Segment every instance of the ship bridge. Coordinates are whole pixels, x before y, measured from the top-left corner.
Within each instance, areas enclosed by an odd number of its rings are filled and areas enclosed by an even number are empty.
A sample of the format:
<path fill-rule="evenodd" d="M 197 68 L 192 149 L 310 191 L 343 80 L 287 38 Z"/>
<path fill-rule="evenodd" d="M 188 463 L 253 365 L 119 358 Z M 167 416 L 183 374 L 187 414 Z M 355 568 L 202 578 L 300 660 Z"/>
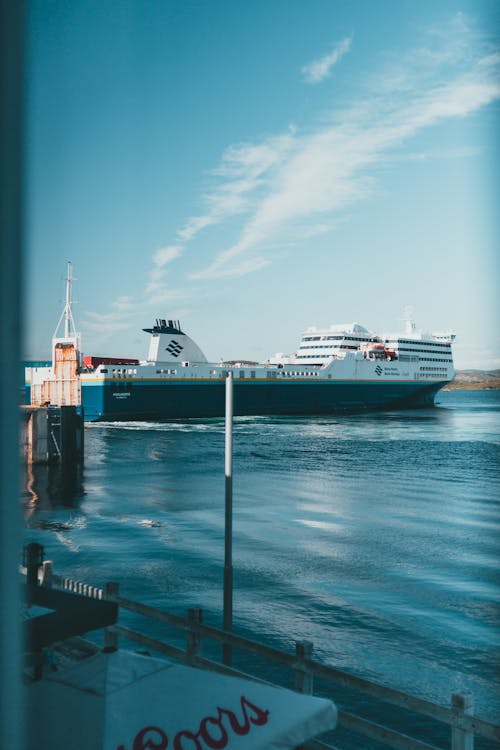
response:
<path fill-rule="evenodd" d="M 346 324 L 336 324 L 324 329 L 319 329 L 315 327 L 310 327 L 303 333 L 298 350 L 294 357 L 294 361 L 303 364 L 319 366 L 324 365 L 331 358 L 345 357 L 347 351 L 358 351 L 363 343 L 378 340 L 371 332 L 359 323 L 348 323 Z"/>

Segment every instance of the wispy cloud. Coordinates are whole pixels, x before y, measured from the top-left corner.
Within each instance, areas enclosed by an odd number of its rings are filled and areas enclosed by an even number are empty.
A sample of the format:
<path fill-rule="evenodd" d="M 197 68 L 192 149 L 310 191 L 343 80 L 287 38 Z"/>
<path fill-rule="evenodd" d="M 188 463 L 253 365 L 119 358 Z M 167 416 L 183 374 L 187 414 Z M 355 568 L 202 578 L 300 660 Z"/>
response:
<path fill-rule="evenodd" d="M 208 176 L 209 187 L 202 198 L 204 210 L 188 219 L 175 235 L 174 244 L 155 252 L 148 291 L 151 296 L 173 294 L 165 285 L 165 265 L 175 259 L 205 230 L 238 216 L 239 230 L 235 240 L 226 247 L 214 246 L 210 261 L 190 275 L 191 280 L 204 280 L 245 275 L 263 269 L 294 242 L 327 231 L 339 221 L 345 208 L 369 196 L 377 189 L 377 167 L 394 159 L 415 158 L 414 152 L 404 153 L 403 148 L 418 133 L 441 122 L 464 117 L 500 98 L 499 51 L 480 39 L 471 21 L 459 13 L 447 25 L 425 30 L 418 45 L 404 55 L 384 56 L 385 63 L 377 75 L 369 71 L 359 85 L 359 97 L 342 110 L 337 105 L 323 112 L 320 124 L 307 128 L 289 127 L 285 132 L 272 135 L 256 142 L 231 145 L 225 151 L 218 166 Z M 352 37 L 345 37 L 332 51 L 303 68 L 303 74 L 311 84 L 323 80 L 351 46 Z M 202 257 L 207 257 L 210 247 L 207 241 Z"/>
<path fill-rule="evenodd" d="M 150 278 L 145 290 L 145 296 L 149 298 L 156 298 L 165 294 L 166 290 L 165 286 L 166 266 L 181 255 L 184 246 L 180 244 L 174 244 L 160 248 L 153 253 L 152 260 L 153 265 L 150 274 Z"/>
<path fill-rule="evenodd" d="M 243 143 L 229 146 L 223 154 L 220 164 L 211 172 L 210 177 L 218 181 L 215 187 L 204 195 L 203 200 L 206 210 L 203 214 L 190 218 L 177 234 L 179 240 L 186 242 L 192 240 L 199 232 L 208 227 L 220 223 L 237 214 L 243 214 L 251 208 L 257 191 L 265 185 L 266 177 L 271 169 L 285 157 L 293 143 L 294 128 L 290 127 L 286 133 L 271 137 L 262 143 Z"/>
<path fill-rule="evenodd" d="M 287 147 L 267 166 L 265 183 L 235 242 L 219 252 L 207 266 L 192 274 L 193 279 L 213 279 L 224 276 L 242 275 L 265 266 L 264 256 L 270 262 L 275 244 L 292 241 L 307 233 L 307 227 L 323 226 L 348 206 L 366 197 L 376 189 L 376 167 L 401 154 L 401 148 L 421 131 L 444 121 L 464 117 L 500 98 L 500 82 L 497 53 L 479 54 L 476 48 L 476 56 L 473 60 L 469 50 L 467 65 L 457 67 L 452 75 L 449 70 L 447 57 L 444 72 L 442 63 L 436 63 L 433 76 L 428 65 L 423 81 L 421 70 L 413 68 L 414 52 L 409 54 L 406 68 L 398 61 L 398 79 L 404 79 L 404 91 L 400 87 L 396 97 L 394 88 L 378 89 L 377 93 L 341 112 L 331 110 L 329 119 L 311 133 L 297 132 L 290 135 Z M 462 22 L 459 27 L 462 34 L 465 27 Z M 453 42 L 455 50 L 461 46 Z"/>
<path fill-rule="evenodd" d="M 169 287 L 166 276 L 167 266 L 182 254 L 183 248 L 182 244 L 174 244 L 158 248 L 151 257 L 152 267 L 149 273 L 149 278 L 142 297 L 133 298 L 128 296 L 120 296 L 109 303 L 108 312 L 102 312 L 86 311 L 83 325 L 86 331 L 93 334 L 93 339 L 97 347 L 107 343 L 114 335 L 135 326 L 136 322 L 135 318 L 146 309 L 168 304 L 170 307 L 186 301 L 189 296 L 189 291 L 185 289 L 173 289 Z"/>
<path fill-rule="evenodd" d="M 114 311 L 110 313 L 104 313 L 88 311 L 85 314 L 84 326 L 86 330 L 99 334 L 104 338 L 108 337 L 117 332 L 129 328 L 129 321 L 127 317 L 119 315 Z"/>
<path fill-rule="evenodd" d="M 120 312 L 124 312 L 130 310 L 133 306 L 133 299 L 127 295 L 119 297 L 111 303 L 112 307 Z"/>
<path fill-rule="evenodd" d="M 165 284 L 160 285 L 149 293 L 141 305 L 146 306 L 153 306 L 157 307 L 168 303 L 169 306 L 175 303 L 176 304 L 189 298 L 190 294 L 187 289 L 174 289 L 169 287 Z"/>
<path fill-rule="evenodd" d="M 500 66 L 500 52 L 496 52 L 488 55 L 480 59 L 479 64 L 486 67 L 497 68 Z"/>
<path fill-rule="evenodd" d="M 117 334 L 130 328 L 131 322 L 131 311 L 123 312 L 117 306 L 118 299 L 111 306 L 112 310 L 107 313 L 88 311 L 84 314 L 83 327 L 86 333 L 92 335 L 93 346 L 97 349 L 105 344 Z"/>
<path fill-rule="evenodd" d="M 335 45 L 331 51 L 325 55 L 304 66 L 301 70 L 304 79 L 307 83 L 314 84 L 318 84 L 329 76 L 333 68 L 350 49 L 352 41 L 352 36 L 343 39 Z"/>
<path fill-rule="evenodd" d="M 171 245 L 158 249 L 153 255 L 153 262 L 157 268 L 162 268 L 180 255 L 182 251 L 182 246 L 178 245 Z"/>

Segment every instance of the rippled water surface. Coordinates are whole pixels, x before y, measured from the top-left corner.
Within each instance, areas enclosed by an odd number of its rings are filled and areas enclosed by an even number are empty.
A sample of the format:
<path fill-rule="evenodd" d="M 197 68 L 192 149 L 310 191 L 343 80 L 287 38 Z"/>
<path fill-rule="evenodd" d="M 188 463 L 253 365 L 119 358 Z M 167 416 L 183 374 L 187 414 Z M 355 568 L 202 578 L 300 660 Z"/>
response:
<path fill-rule="evenodd" d="M 234 628 L 288 650 L 295 639 L 312 640 L 317 657 L 354 673 L 448 705 L 453 690 L 473 690 L 477 714 L 494 721 L 500 716 L 500 697 L 497 691 L 499 598 L 500 391 L 440 393 L 437 406 L 427 410 L 315 418 L 237 418 L 234 424 L 234 542 Z M 74 489 L 62 487 L 55 473 L 40 469 L 30 480 L 26 496 L 26 539 L 42 542 L 57 571 L 100 586 L 107 580 L 118 580 L 125 595 L 183 613 L 190 605 L 203 607 L 207 621 L 221 625 L 224 542 L 224 422 L 220 420 L 163 423 L 95 424 L 86 426 L 85 467 Z"/>

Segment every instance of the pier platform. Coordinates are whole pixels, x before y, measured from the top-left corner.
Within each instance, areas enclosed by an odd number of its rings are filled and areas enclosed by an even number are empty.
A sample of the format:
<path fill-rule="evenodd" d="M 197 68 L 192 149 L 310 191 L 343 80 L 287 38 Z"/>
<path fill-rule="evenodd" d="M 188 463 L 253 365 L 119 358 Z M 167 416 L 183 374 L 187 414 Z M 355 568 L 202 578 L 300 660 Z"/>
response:
<path fill-rule="evenodd" d="M 58 463 L 62 466 L 83 463 L 84 451 L 84 435 L 83 414 L 77 406 L 54 406 L 50 404 L 38 406 L 21 406 L 22 413 L 21 442 L 23 457 L 27 464 L 51 464 Z"/>

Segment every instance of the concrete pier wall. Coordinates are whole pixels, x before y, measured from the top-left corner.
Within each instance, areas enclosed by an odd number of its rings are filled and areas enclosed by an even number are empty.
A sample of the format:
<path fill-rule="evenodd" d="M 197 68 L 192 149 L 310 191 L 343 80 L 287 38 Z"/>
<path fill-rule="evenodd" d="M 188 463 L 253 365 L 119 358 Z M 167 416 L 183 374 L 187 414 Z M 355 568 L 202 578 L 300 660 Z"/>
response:
<path fill-rule="evenodd" d="M 84 454 L 84 437 L 83 416 L 75 406 L 33 406 L 23 408 L 24 417 L 22 435 L 22 447 L 25 461 L 29 464 L 42 464 L 61 463 L 62 465 L 82 463 Z"/>

